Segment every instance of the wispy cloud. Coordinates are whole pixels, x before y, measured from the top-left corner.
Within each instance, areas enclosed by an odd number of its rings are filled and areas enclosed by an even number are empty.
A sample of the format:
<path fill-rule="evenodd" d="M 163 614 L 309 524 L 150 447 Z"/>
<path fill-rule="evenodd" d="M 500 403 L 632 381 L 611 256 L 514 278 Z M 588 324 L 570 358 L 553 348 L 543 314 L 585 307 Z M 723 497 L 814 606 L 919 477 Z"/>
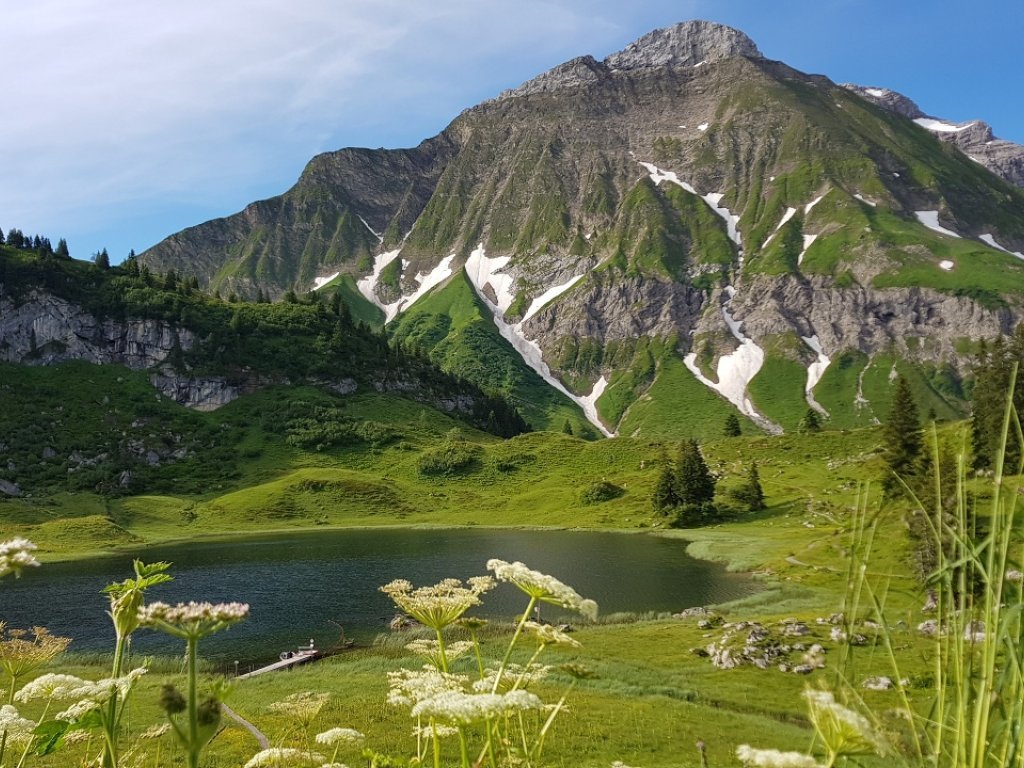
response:
<path fill-rule="evenodd" d="M 602 19 L 602 1 L 585 10 L 577 3 L 530 0 L 514 3 L 461 0 L 425 3 L 390 0 L 362 4 L 347 0 L 178 0 L 172 3 L 114 0 L 35 0 L 5 8 L 5 41 L 0 51 L 5 116 L 0 125 L 0 224 L 56 235 L 70 231 L 92 232 L 83 242 L 109 231 L 115 240 L 134 228 L 133 219 L 145 220 L 140 248 L 188 222 L 174 220 L 174 211 L 232 210 L 256 195 L 282 191 L 314 152 L 354 143 L 415 143 L 443 126 L 459 109 L 497 92 L 495 65 L 516 62 L 523 79 L 536 72 L 523 62 L 553 62 L 616 37 L 618 24 Z M 154 230 L 161 205 L 169 212 L 166 229 Z"/>

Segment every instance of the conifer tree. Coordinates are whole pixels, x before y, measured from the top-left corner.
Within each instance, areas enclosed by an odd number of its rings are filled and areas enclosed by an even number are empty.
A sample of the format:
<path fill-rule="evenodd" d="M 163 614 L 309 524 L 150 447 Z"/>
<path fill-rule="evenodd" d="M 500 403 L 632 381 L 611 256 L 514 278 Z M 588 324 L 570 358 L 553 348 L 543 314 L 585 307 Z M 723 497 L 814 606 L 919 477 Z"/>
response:
<path fill-rule="evenodd" d="M 734 493 L 735 498 L 742 503 L 746 504 L 750 511 L 758 511 L 766 508 L 763 489 L 760 481 L 759 474 L 756 462 L 752 462 L 748 473 L 746 482 Z"/>
<path fill-rule="evenodd" d="M 105 270 L 110 268 L 109 255 L 105 248 L 94 255 L 94 263 L 99 268 Z"/>
<path fill-rule="evenodd" d="M 707 466 L 696 440 L 692 440 L 682 442 L 680 447 L 676 470 L 676 492 L 681 504 L 701 505 L 712 502 L 714 498 L 716 481 Z"/>
<path fill-rule="evenodd" d="M 565 420 L 562 426 L 562 433 L 572 436 L 573 435 L 573 431 L 571 423 L 569 419 L 565 419 Z"/>
<path fill-rule="evenodd" d="M 652 505 L 655 511 L 661 514 L 666 515 L 678 506 L 679 500 L 676 491 L 676 479 L 675 470 L 671 463 L 666 458 L 662 464 L 652 495 Z"/>
<path fill-rule="evenodd" d="M 70 258 L 70 254 L 67 242 L 65 238 L 60 238 L 55 252 L 57 256 L 64 258 Z"/>
<path fill-rule="evenodd" d="M 809 407 L 804 416 L 798 424 L 798 432 L 813 434 L 821 431 L 821 423 L 819 415 L 816 410 Z"/>
<path fill-rule="evenodd" d="M 922 437 L 917 406 L 907 380 L 901 375 L 897 379 L 889 413 L 883 434 L 883 452 L 888 472 L 883 485 L 888 491 L 899 485 L 900 479 L 907 480 L 913 477 L 922 448 Z"/>
<path fill-rule="evenodd" d="M 739 420 L 735 413 L 730 413 L 726 418 L 724 424 L 723 433 L 725 437 L 735 437 L 740 436 L 742 432 Z"/>
<path fill-rule="evenodd" d="M 2 228 L 0 228 L 0 245 L 2 245 L 5 243 L 5 239 L 4 234 Z"/>

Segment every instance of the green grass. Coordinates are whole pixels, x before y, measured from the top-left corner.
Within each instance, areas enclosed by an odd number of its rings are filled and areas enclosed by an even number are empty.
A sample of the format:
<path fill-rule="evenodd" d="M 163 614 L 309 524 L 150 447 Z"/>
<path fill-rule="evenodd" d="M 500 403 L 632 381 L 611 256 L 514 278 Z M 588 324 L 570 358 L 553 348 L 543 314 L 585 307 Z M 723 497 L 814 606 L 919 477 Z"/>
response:
<path fill-rule="evenodd" d="M 577 435 L 592 430 L 577 405 L 542 380 L 539 375 L 525 364 L 519 354 L 499 333 L 488 310 L 476 295 L 464 272 L 460 272 L 445 285 L 431 292 L 402 314 L 388 329 L 397 344 L 424 351 L 442 369 L 476 384 L 486 391 L 500 393 L 512 400 L 533 429 L 560 429 L 567 419 Z"/>
<path fill-rule="evenodd" d="M 726 418 L 735 411 L 730 404 L 696 379 L 676 353 L 667 353 L 660 358 L 656 376 L 650 387 L 626 411 L 619 426 L 619 434 L 647 439 L 679 439 L 686 438 L 711 439 L 721 436 Z M 745 417 L 739 415 L 744 434 L 756 433 L 760 430 Z"/>
<path fill-rule="evenodd" d="M 758 411 L 782 427 L 788 432 L 794 431 L 809 408 L 804 392 L 807 378 L 807 370 L 805 364 L 791 358 L 792 352 L 783 355 L 782 350 L 772 352 L 769 345 L 761 369 L 751 382 L 748 388 L 751 398 Z"/>

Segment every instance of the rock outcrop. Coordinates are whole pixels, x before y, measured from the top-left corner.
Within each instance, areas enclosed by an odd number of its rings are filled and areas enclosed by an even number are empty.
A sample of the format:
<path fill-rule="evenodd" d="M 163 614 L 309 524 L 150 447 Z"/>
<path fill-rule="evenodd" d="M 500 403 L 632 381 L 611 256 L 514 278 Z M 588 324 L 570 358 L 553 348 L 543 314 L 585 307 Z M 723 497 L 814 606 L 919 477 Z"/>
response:
<path fill-rule="evenodd" d="M 980 120 L 975 120 L 964 123 L 955 123 L 926 114 L 911 100 L 903 95 L 885 88 L 860 86 L 855 84 L 843 84 L 845 88 L 853 91 L 862 97 L 888 110 L 920 122 L 922 127 L 943 126 L 939 129 L 932 128 L 934 134 L 940 139 L 956 146 L 969 157 L 1005 180 L 1019 187 L 1024 187 L 1024 146 L 1010 141 L 997 138 L 988 124 Z"/>

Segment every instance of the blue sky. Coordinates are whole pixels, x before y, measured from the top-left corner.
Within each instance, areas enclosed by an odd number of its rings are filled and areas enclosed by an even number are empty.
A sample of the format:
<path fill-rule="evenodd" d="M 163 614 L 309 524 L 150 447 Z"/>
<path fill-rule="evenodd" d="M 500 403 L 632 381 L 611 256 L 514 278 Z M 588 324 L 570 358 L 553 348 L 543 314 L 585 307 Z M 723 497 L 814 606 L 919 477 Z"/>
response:
<path fill-rule="evenodd" d="M 600 59 L 652 29 L 698 17 L 735 26 L 751 36 L 766 56 L 837 81 L 889 87 L 914 98 L 926 113 L 953 120 L 986 119 L 1001 137 L 1024 143 L 1024 71 L 1019 54 L 1024 18 L 1016 0 L 953 2 L 823 0 L 767 3 L 762 0 L 595 0 L 518 0 L 509 3 L 484 0 L 379 0 L 357 3 L 346 0 L 130 0 L 37 0 L 6 4 L 0 60 L 0 228 L 67 238 L 74 257 L 85 258 L 105 246 L 118 261 L 132 248 L 140 252 L 179 229 L 240 210 L 249 202 L 285 192 L 314 154 L 347 146 L 408 147 L 438 132 L 461 111 L 570 58 L 589 53 Z"/>

